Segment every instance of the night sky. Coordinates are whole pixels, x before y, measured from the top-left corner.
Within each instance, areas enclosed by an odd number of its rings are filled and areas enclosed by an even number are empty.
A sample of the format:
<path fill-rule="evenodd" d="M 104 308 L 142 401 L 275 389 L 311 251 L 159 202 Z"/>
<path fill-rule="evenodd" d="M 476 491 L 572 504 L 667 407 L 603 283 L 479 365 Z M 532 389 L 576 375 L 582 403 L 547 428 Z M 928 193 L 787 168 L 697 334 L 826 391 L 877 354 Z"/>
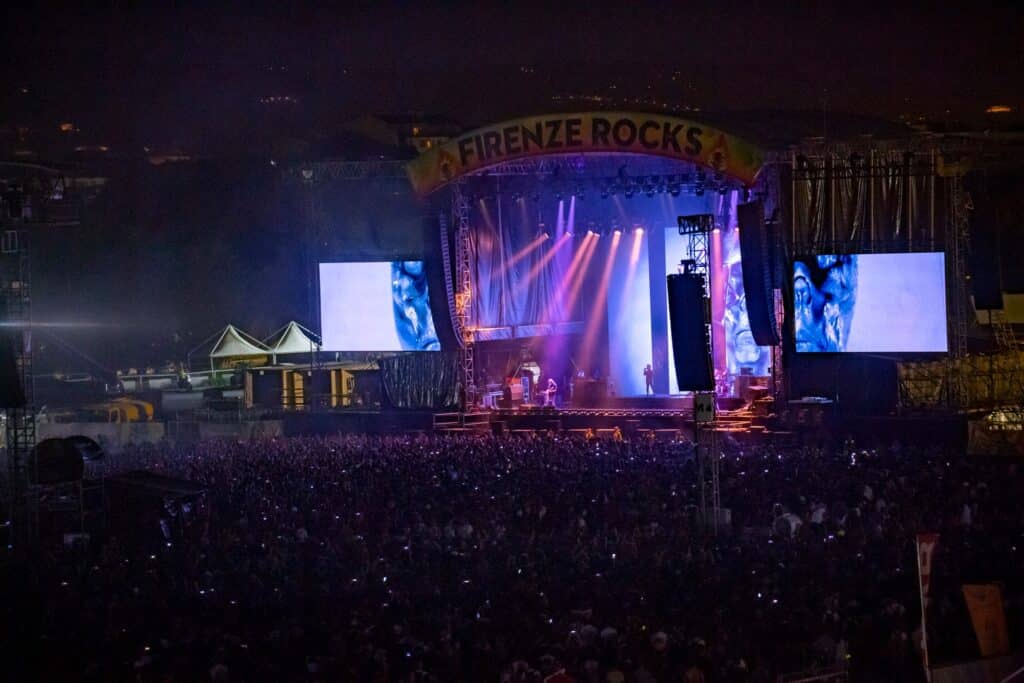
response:
<path fill-rule="evenodd" d="M 8 116 L 34 125 L 72 119 L 96 143 L 119 145 L 179 145 L 197 152 L 243 128 L 250 104 L 263 95 L 287 94 L 299 97 L 302 121 L 324 127 L 370 112 L 421 111 L 444 114 L 469 125 L 521 113 L 558 110 L 573 95 L 600 95 L 716 110 L 786 109 L 833 110 L 895 118 L 901 115 L 982 124 L 985 106 L 999 102 L 1021 109 L 1024 66 L 1024 20 L 1013 3 L 919 3 L 915 4 L 718 2 L 699 8 L 690 3 L 526 3 L 418 3 L 330 9 L 253 9 L 242 3 L 187 9 L 73 9 L 39 6 L 9 15 L 1 106 Z"/>
<path fill-rule="evenodd" d="M 19 129 L 60 138 L 58 123 L 74 124 L 73 145 L 109 145 L 110 183 L 76 229 L 43 232 L 35 237 L 35 311 L 40 320 L 84 319 L 100 325 L 75 336 L 73 342 L 110 365 L 177 358 L 229 320 L 263 335 L 292 318 L 313 325 L 302 253 L 295 245 L 302 227 L 267 158 L 278 140 L 299 139 L 311 151 L 352 119 L 374 113 L 399 114 L 414 111 L 444 115 L 467 127 L 524 114 L 583 108 L 698 109 L 705 120 L 746 111 L 801 110 L 813 121 L 822 110 L 979 128 L 997 123 L 983 111 L 995 102 L 1012 106 L 1016 112 L 998 123 L 1021 122 L 1024 22 L 1014 3 L 886 5 L 786 3 L 643 4 L 591 2 L 579 9 L 571 3 L 436 4 L 425 2 L 358 8 L 254 10 L 246 4 L 171 9 L 84 9 L 39 5 L 7 12 L 0 80 L 0 130 L 8 143 Z M 194 161 L 154 168 L 143 159 L 144 149 L 180 151 Z M 290 97 L 288 104 L 266 106 L 265 97 Z"/>

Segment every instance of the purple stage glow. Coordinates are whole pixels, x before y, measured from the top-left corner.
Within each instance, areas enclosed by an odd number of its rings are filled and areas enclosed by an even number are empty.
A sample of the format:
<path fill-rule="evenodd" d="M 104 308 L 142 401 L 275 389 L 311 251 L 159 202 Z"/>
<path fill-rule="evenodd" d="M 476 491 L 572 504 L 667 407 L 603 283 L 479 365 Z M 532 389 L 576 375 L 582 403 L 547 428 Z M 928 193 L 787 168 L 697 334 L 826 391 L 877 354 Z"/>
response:
<path fill-rule="evenodd" d="M 645 394 L 644 367 L 650 363 L 654 370 L 654 389 L 659 395 L 676 394 L 668 319 L 666 274 L 676 272 L 679 262 L 689 257 L 689 239 L 678 234 L 676 223 L 679 215 L 709 213 L 722 228 L 709 236 L 710 291 L 712 302 L 713 362 L 721 388 L 731 387 L 731 377 L 741 372 L 764 373 L 770 354 L 749 343 L 744 303 L 736 225 L 737 191 L 680 196 L 612 193 L 598 201 L 583 202 L 573 191 L 536 193 L 525 183 L 482 202 L 473 202 L 477 229 L 474 234 L 474 259 L 477 281 L 474 293 L 474 325 L 491 331 L 488 340 L 503 340 L 539 334 L 551 335 L 534 346 L 534 353 L 545 357 L 545 369 L 559 380 L 574 362 L 576 369 L 608 378 L 610 390 L 621 397 Z M 579 334 L 554 333 L 581 327 Z M 562 327 L 560 323 L 578 323 L 576 328 Z"/>

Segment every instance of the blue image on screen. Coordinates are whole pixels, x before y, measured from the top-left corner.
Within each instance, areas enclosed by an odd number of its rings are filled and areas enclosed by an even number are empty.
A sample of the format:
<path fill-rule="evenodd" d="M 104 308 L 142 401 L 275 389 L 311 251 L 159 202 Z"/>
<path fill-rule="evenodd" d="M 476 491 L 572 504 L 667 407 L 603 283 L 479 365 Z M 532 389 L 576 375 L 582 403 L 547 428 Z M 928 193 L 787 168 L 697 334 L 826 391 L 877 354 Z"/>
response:
<path fill-rule="evenodd" d="M 944 253 L 938 252 L 915 252 L 848 255 L 821 255 L 795 260 L 793 273 L 794 328 L 797 352 L 931 353 L 948 351 Z"/>
<path fill-rule="evenodd" d="M 429 295 L 423 261 L 393 261 L 391 265 L 391 285 L 394 321 L 399 342 L 402 350 L 440 350 L 440 344 L 433 321 L 429 303 Z"/>
<path fill-rule="evenodd" d="M 795 261 L 793 273 L 794 311 L 796 350 L 800 352 L 841 352 L 846 351 L 855 316 L 857 301 L 858 271 L 858 257 L 854 255 L 820 255 L 816 257 Z"/>

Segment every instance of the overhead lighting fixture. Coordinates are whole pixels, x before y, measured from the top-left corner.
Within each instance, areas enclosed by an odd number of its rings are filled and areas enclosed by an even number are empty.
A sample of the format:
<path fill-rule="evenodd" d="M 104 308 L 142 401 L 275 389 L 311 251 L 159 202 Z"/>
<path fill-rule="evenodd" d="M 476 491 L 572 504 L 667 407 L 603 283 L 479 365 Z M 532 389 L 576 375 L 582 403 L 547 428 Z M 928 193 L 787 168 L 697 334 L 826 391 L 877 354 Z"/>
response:
<path fill-rule="evenodd" d="M 678 230 L 680 235 L 699 234 L 706 234 L 712 231 L 716 226 L 713 214 L 707 213 L 702 214 L 682 215 L 677 217 Z"/>

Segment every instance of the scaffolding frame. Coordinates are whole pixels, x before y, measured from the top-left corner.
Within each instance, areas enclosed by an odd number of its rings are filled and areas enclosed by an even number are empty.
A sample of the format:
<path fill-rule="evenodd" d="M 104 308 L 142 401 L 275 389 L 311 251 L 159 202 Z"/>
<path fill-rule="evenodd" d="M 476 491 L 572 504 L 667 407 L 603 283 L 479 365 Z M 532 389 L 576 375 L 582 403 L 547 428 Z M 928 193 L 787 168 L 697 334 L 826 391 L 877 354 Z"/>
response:
<path fill-rule="evenodd" d="M 7 496 L 9 507 L 9 543 L 19 545 L 31 539 L 37 524 L 33 524 L 34 516 L 30 510 L 30 482 L 37 479 L 29 473 L 36 440 L 36 415 L 34 405 L 31 334 L 31 273 L 29 255 L 28 231 L 19 229 L 3 231 L 0 249 L 0 289 L 6 314 L 5 322 L 15 327 L 15 364 L 25 403 L 4 409 L 7 462 Z"/>
<path fill-rule="evenodd" d="M 970 198 L 963 188 L 964 164 L 950 163 L 950 156 L 959 159 L 962 145 L 956 142 L 931 138 L 896 142 L 830 143 L 820 140 L 811 140 L 788 152 L 788 159 L 778 158 L 775 162 L 789 167 L 791 175 L 789 257 L 802 254 L 943 251 L 946 255 L 946 285 L 949 352 L 946 362 L 918 364 L 914 372 L 900 373 L 897 402 L 901 410 L 918 410 L 921 396 L 931 395 L 931 408 L 956 413 L 968 409 L 966 382 L 968 330 L 973 313 L 968 288 Z M 836 209 L 845 206 L 848 210 L 855 201 L 863 213 L 853 220 Z M 843 198 L 844 182 L 852 182 L 844 188 L 848 192 L 854 187 L 859 194 L 855 200 Z"/>
<path fill-rule="evenodd" d="M 455 283 L 453 296 L 454 306 L 453 320 L 460 347 L 460 369 L 464 395 L 464 410 L 471 411 L 476 409 L 475 355 L 474 346 L 475 337 L 471 319 L 473 265 L 472 260 L 470 205 L 464 190 L 462 178 L 452 183 L 451 200 L 452 221 L 455 227 Z"/>
<path fill-rule="evenodd" d="M 705 525 L 717 536 L 722 513 L 720 482 L 721 448 L 716 417 L 716 390 L 694 392 L 695 434 L 695 445 L 700 485 L 700 513 Z M 693 216 L 679 216 L 678 229 L 680 235 L 689 237 L 687 244 L 687 260 L 683 262 L 689 272 L 702 276 L 704 290 L 703 321 L 710 354 L 713 359 L 713 343 L 710 290 L 710 233 L 717 227 L 712 213 Z"/>
<path fill-rule="evenodd" d="M 949 252 L 953 255 L 951 269 L 954 280 L 952 288 L 953 300 L 949 325 L 953 343 L 950 350 L 952 362 L 947 364 L 948 399 L 950 408 L 957 411 L 968 409 L 968 396 L 965 373 L 968 364 L 962 361 L 967 358 L 968 321 L 970 294 L 968 284 L 969 242 L 969 212 L 973 207 L 969 194 L 964 190 L 962 173 L 955 172 L 948 177 L 949 197 L 949 232 L 952 244 Z"/>

